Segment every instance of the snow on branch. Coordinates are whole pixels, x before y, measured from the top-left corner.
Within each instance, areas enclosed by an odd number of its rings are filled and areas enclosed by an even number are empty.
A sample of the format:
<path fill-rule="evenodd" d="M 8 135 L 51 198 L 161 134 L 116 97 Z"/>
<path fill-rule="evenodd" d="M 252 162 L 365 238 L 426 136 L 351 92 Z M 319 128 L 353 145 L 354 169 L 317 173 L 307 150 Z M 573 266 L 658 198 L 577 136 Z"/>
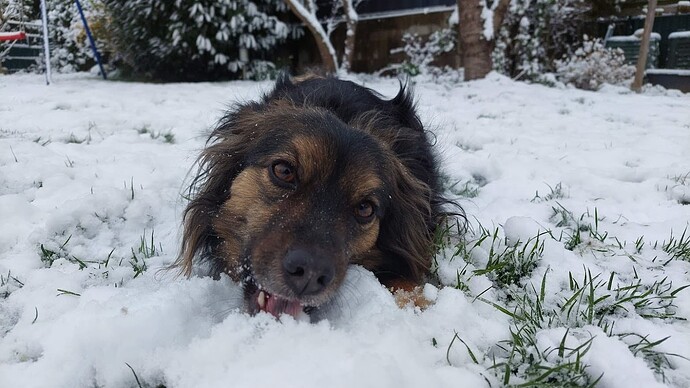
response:
<path fill-rule="evenodd" d="M 363 0 L 338 0 L 333 2 L 330 17 L 324 22 L 325 26 L 318 19 L 316 15 L 318 7 L 314 0 L 284 0 L 293 12 L 307 27 L 315 38 L 324 67 L 329 71 L 336 71 L 338 66 L 338 62 L 335 49 L 330 39 L 331 34 L 344 19 L 347 25 L 345 48 L 342 62 L 344 71 L 348 71 L 354 50 L 354 43 L 358 15 L 355 8 Z M 343 14 L 342 18 L 337 16 L 342 8 Z"/>
<path fill-rule="evenodd" d="M 493 40 L 500 30 L 501 25 L 510 4 L 510 0 L 493 0 L 489 6 L 486 0 L 481 0 L 482 6 L 481 16 L 484 22 L 483 36 L 488 41 Z"/>

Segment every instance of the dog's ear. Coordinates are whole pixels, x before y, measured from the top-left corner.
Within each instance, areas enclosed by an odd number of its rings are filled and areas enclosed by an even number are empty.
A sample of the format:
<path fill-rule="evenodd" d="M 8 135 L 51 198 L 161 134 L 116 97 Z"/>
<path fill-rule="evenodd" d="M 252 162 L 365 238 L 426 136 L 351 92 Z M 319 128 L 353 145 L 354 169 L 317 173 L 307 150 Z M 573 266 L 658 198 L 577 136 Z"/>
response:
<path fill-rule="evenodd" d="M 422 133 L 424 132 L 424 128 L 416 112 L 416 104 L 414 98 L 413 86 L 410 85 L 408 81 L 399 80 L 399 90 L 397 94 L 390 102 L 393 110 L 394 116 L 400 123 L 403 126 L 411 129 L 415 132 Z"/>
<path fill-rule="evenodd" d="M 238 107 L 230 112 L 222 119 L 209 138 L 207 145 L 197 161 L 198 169 L 197 174 L 190 184 L 187 194 L 190 201 L 185 209 L 183 217 L 184 228 L 180 253 L 174 265 L 179 268 L 184 275 L 191 276 L 194 257 L 209 259 L 219 242 L 212 228 L 212 220 L 217 214 L 222 204 L 229 198 L 231 183 L 244 168 L 247 151 L 250 146 L 250 142 L 242 118 L 260 108 L 255 102 Z M 216 275 L 223 268 L 214 268 L 213 271 Z M 222 261 L 209 260 L 211 264 Z"/>
<path fill-rule="evenodd" d="M 383 275 L 404 278 L 419 282 L 423 280 L 425 275 L 429 270 L 433 253 L 433 235 L 436 221 L 430 201 L 432 192 L 429 186 L 415 177 L 401 163 L 396 161 L 394 168 L 390 205 L 381 223 L 377 248 L 384 253 L 386 263 L 382 266 Z"/>

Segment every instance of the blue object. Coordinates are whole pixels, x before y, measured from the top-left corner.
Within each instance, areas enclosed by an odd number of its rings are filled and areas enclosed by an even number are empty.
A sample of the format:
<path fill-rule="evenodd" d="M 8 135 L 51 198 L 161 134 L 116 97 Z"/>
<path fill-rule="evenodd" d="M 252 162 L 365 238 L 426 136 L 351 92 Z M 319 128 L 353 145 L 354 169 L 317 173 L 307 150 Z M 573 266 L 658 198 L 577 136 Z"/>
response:
<path fill-rule="evenodd" d="M 107 76 L 104 70 L 99 52 L 98 51 L 93 37 L 84 14 L 82 7 L 79 0 L 75 0 L 78 10 L 90 43 L 90 46 L 94 54 L 96 60 L 100 69 L 103 79 L 107 79 Z"/>

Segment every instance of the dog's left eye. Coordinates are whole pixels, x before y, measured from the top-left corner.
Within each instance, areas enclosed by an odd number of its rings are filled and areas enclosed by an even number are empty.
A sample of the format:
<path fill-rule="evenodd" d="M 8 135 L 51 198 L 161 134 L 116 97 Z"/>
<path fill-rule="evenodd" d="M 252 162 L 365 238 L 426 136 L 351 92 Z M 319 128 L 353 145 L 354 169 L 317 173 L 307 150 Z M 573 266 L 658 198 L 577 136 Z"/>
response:
<path fill-rule="evenodd" d="M 294 167 L 288 163 L 283 161 L 277 161 L 272 164 L 270 168 L 271 175 L 275 182 L 279 185 L 285 187 L 294 187 L 297 179 L 296 175 L 296 171 Z"/>
<path fill-rule="evenodd" d="M 368 201 L 363 201 L 355 207 L 355 216 L 357 220 L 361 223 L 365 223 L 369 222 L 374 219 L 375 211 L 375 206 L 372 202 Z"/>

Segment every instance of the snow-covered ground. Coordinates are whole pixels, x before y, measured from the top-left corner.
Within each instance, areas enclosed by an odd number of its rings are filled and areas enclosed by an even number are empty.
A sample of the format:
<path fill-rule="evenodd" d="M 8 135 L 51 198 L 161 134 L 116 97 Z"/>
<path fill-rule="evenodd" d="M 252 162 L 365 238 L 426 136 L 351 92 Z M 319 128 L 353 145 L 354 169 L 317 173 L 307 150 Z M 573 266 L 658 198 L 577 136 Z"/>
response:
<path fill-rule="evenodd" d="M 168 387 L 496 387 L 533 381 L 560 386 L 598 382 L 599 387 L 690 387 L 690 287 L 690 242 L 690 96 L 675 93 L 633 94 L 612 86 L 596 93 L 516 83 L 495 74 L 479 82 L 446 85 L 419 82 L 416 87 L 421 116 L 435 134 L 444 160 L 447 184 L 462 204 L 473 227 L 463 248 L 451 241 L 438 259 L 438 273 L 445 287 L 424 289 L 435 304 L 425 310 L 400 309 L 369 273 L 357 267 L 349 270 L 347 283 L 322 322 L 313 324 L 284 317 L 280 322 L 267 315 L 251 317 L 239 311 L 241 290 L 226 279 L 180 278 L 162 268 L 174 261 L 178 247 L 185 181 L 208 132 L 229 102 L 256 98 L 269 83 L 146 84 L 102 81 L 86 75 L 60 76 L 47 88 L 39 75 L 0 76 L 0 387 L 131 387 L 164 385 Z M 388 96 L 397 92 L 396 80 L 363 77 L 358 80 Z"/>

